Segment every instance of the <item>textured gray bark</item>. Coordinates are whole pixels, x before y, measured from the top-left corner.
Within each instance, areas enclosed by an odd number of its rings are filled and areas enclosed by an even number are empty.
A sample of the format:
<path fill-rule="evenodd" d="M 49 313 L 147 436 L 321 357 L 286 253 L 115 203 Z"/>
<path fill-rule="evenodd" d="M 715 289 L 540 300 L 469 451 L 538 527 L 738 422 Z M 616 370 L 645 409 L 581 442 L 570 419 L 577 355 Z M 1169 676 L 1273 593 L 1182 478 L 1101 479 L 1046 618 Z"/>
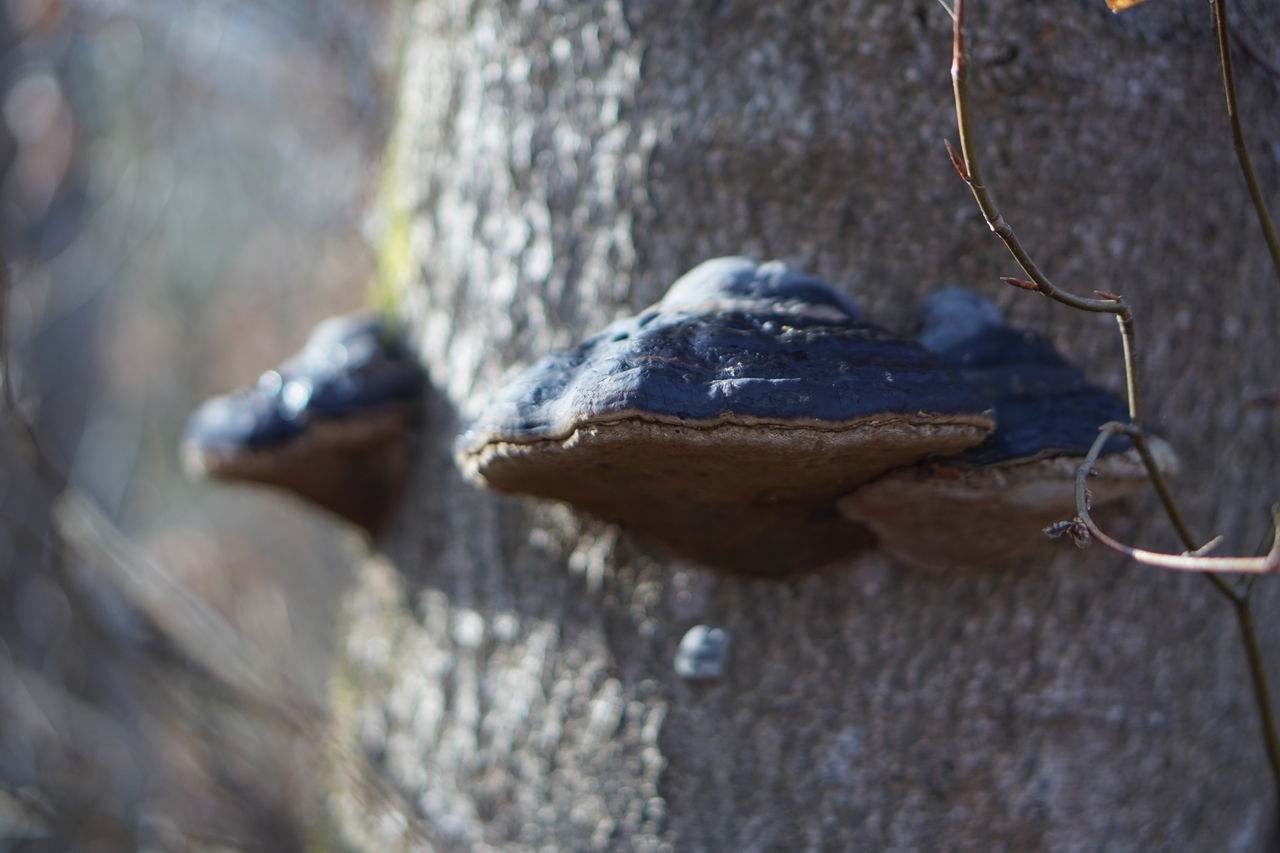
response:
<path fill-rule="evenodd" d="M 346 830 L 368 850 L 413 844 L 393 801 L 442 849 L 828 850 L 849 849 L 1264 849 L 1275 837 L 1274 799 L 1235 627 L 1226 606 L 1201 579 L 1137 568 L 1100 550 L 1050 544 L 1026 562 L 966 575 L 912 572 L 875 553 L 795 584 L 748 582 L 709 573 L 620 530 L 558 506 L 486 493 L 463 481 L 451 461 L 451 440 L 502 382 L 543 354 L 653 301 L 683 270 L 712 255 L 786 259 L 854 294 L 874 320 L 909 334 L 919 299 L 948 283 L 982 288 L 1019 320 L 1051 335 L 1100 381 L 1120 389 L 1119 344 L 1110 319 L 1074 313 L 997 283 L 1018 271 L 986 229 L 941 147 L 952 131 L 948 18 L 935 0 L 823 2 L 508 2 L 420 2 L 412 9 L 395 160 L 412 214 L 413 280 L 404 299 L 435 386 L 415 490 L 396 527 L 351 590 L 338 698 L 345 735 L 403 796 L 376 807 L 354 790 L 340 790 Z M 974 2 L 974 94 L 987 173 L 1007 214 L 1048 272 L 1073 291 L 1119 290 L 1136 306 L 1152 421 L 1184 455 L 1179 490 L 1200 533 L 1225 532 L 1230 550 L 1250 550 L 1266 530 L 1263 508 L 1276 498 L 1275 409 L 1241 408 L 1242 397 L 1274 389 L 1280 295 L 1232 154 L 1205 4 L 1163 0 L 1114 17 L 1098 2 Z M 1261 177 L 1280 209 L 1280 86 L 1244 59 L 1239 78 Z M 725 626 L 734 638 L 728 677 L 704 687 L 679 681 L 670 663 L 681 634 L 699 621 Z M 1176 544 L 1150 501 L 1101 515 L 1116 533 L 1152 545 Z M 1242 29 L 1279 59 L 1280 6 L 1260 0 L 1237 4 Z M 1260 584 L 1260 622 L 1277 611 L 1274 584 Z"/>

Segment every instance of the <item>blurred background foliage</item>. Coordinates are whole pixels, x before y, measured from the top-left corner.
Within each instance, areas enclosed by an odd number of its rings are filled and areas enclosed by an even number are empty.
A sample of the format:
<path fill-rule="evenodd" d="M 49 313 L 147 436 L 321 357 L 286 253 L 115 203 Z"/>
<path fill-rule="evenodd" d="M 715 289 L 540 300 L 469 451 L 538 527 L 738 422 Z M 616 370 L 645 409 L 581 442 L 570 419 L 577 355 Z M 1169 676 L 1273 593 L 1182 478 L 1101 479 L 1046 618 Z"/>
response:
<path fill-rule="evenodd" d="M 316 321 L 364 303 L 371 273 L 370 235 L 362 220 L 390 116 L 394 26 L 390 0 L 2 0 L 0 227 L 8 270 L 2 320 L 8 333 L 5 380 L 22 416 L 7 410 L 0 445 L 0 849 L 326 849 L 318 751 L 333 608 L 353 551 L 353 533 L 289 499 L 248 488 L 191 483 L 182 476 L 175 450 L 186 415 L 204 398 L 246 383 L 293 351 Z M 263 702 L 246 695 L 198 649 L 204 624 L 220 625 L 245 643 L 240 652 L 274 691 Z M 104 514 L 81 514 L 89 529 L 69 538 L 63 479 Z M 30 424 L 53 471 L 43 472 L 20 438 Z"/>

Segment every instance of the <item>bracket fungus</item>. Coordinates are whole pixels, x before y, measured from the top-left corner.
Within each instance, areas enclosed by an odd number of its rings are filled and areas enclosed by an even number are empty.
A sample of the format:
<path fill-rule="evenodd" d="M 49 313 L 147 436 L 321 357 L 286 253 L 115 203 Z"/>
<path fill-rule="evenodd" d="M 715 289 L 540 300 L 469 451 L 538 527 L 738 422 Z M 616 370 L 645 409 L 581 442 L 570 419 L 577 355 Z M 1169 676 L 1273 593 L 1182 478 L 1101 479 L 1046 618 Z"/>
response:
<path fill-rule="evenodd" d="M 1035 333 L 1007 326 L 995 304 L 976 294 L 953 287 L 931 296 L 921 308 L 923 327 L 918 342 L 959 371 L 967 383 L 981 391 L 996 412 L 997 430 L 983 443 L 963 453 L 887 474 L 840 500 L 840 510 L 847 516 L 871 527 L 883 549 L 908 564 L 935 569 L 990 566 L 1026 553 L 1046 538 L 1041 531 L 1048 525 L 1075 516 L 1074 477 L 1103 423 L 1127 418 L 1126 406 L 1113 395 L 1089 383 L 1080 369 L 1066 362 L 1046 340 Z M 1147 483 L 1145 467 L 1127 439 L 1116 438 L 1103 448 L 1091 486 L 1095 504 L 1120 498 Z M 1150 444 L 1161 470 L 1173 471 L 1177 461 L 1168 443 L 1153 437 Z"/>
<path fill-rule="evenodd" d="M 182 444 L 183 465 L 190 475 L 262 483 L 288 490 L 371 531 L 376 531 L 403 490 L 407 477 L 407 436 L 424 382 L 422 369 L 391 323 L 375 315 L 364 312 L 327 319 L 312 332 L 303 348 L 279 367 L 263 373 L 256 384 L 204 402 L 189 419 Z"/>
<path fill-rule="evenodd" d="M 498 490 L 563 500 L 603 518 L 619 522 L 710 567 L 758 577 L 786 578 L 810 571 L 872 543 L 865 528 L 842 519 L 835 507 L 837 498 L 886 471 L 932 456 L 952 454 L 979 443 L 994 427 L 988 403 L 922 347 L 866 322 L 851 298 L 776 261 L 759 265 L 744 258 L 719 258 L 701 264 L 676 281 L 660 302 L 567 350 L 543 359 L 501 391 L 459 443 L 460 464 L 470 477 Z"/>

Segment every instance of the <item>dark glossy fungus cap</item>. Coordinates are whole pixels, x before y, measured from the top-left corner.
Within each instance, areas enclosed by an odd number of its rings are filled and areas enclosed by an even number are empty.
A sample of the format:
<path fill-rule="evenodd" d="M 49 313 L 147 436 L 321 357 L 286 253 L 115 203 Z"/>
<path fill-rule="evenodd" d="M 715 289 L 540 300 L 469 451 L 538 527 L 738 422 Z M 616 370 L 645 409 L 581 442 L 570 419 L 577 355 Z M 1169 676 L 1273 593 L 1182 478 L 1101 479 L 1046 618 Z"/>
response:
<path fill-rule="evenodd" d="M 573 348 L 545 358 L 504 388 L 458 444 L 463 470 L 492 488 L 565 500 L 605 518 L 621 522 L 711 566 L 755 575 L 786 576 L 813 569 L 867 543 L 865 532 L 838 519 L 834 498 L 889 469 L 975 445 L 993 426 L 986 402 L 923 348 L 864 321 L 851 298 L 776 261 L 760 265 L 738 257 L 705 262 L 678 280 L 663 300 L 637 316 L 617 322 Z"/>
<path fill-rule="evenodd" d="M 280 369 L 295 385 L 295 405 L 300 404 L 307 417 L 314 419 L 338 419 L 375 410 L 386 405 L 417 399 L 423 380 L 421 368 L 405 344 L 399 330 L 380 316 L 365 311 L 329 319 L 319 324 L 309 337 L 302 351 Z"/>
<path fill-rule="evenodd" d="M 567 438 L 585 424 L 630 418 L 686 426 L 755 424 L 834 430 L 868 421 L 913 422 L 924 428 L 961 423 L 985 432 L 990 423 L 982 399 L 917 345 L 862 320 L 852 300 L 816 279 L 796 273 L 777 261 L 758 266 L 743 258 L 723 258 L 703 263 L 677 281 L 663 300 L 635 317 L 623 319 L 573 348 L 547 357 L 502 390 L 463 440 L 468 452 L 495 441 L 520 442 Z"/>
<path fill-rule="evenodd" d="M 404 446 L 407 430 L 424 381 L 421 368 L 391 323 L 376 315 L 364 312 L 330 319 L 319 325 L 299 352 L 277 368 L 264 373 L 255 385 L 205 402 L 189 419 L 181 448 L 185 466 L 190 474 L 263 483 L 292 491 L 372 530 L 403 483 L 406 465 Z"/>
<path fill-rule="evenodd" d="M 284 443 L 300 435 L 305 426 L 297 411 L 283 405 L 281 397 L 284 381 L 278 372 L 272 370 L 263 374 L 256 385 L 205 401 L 189 418 L 184 435 L 184 446 L 197 451 L 200 458 L 234 455 L 245 449 L 256 449 Z"/>
<path fill-rule="evenodd" d="M 1041 531 L 1046 525 L 1075 516 L 1074 479 L 1076 469 L 1092 444 L 1102 423 L 1127 418 L 1127 408 L 1119 398 L 1089 383 L 1081 370 L 1063 359 L 1047 340 L 1032 332 L 1008 327 L 993 303 L 976 294 L 953 287 L 929 298 L 923 305 L 920 343 L 958 370 L 966 382 L 981 392 L 996 412 L 997 430 L 981 444 L 952 457 L 889 473 L 841 500 L 840 509 L 849 517 L 871 526 L 884 549 L 907 562 L 929 568 L 973 567 L 998 564 L 1026 552 L 1045 539 Z M 1090 487 L 1098 504 L 1127 495 L 1146 482 L 1145 470 L 1127 439 L 1114 439 L 1105 446 Z M 1150 443 L 1163 470 L 1172 470 L 1176 463 L 1170 446 L 1157 438 Z"/>
<path fill-rule="evenodd" d="M 996 411 L 998 428 L 986 441 L 963 456 L 964 461 L 975 465 L 994 464 L 1047 456 L 1084 456 L 1096 437 L 1099 426 L 1111 420 L 1127 420 L 1127 408 L 1122 399 L 1088 382 L 1082 370 L 1063 359 L 1048 341 L 1034 332 L 1007 326 L 995 305 L 984 297 L 960 288 L 948 288 L 927 298 L 921 309 L 922 329 L 918 342 L 954 367 L 987 398 Z M 1116 437 L 1103 451 L 1114 454 L 1131 446 L 1127 439 Z"/>

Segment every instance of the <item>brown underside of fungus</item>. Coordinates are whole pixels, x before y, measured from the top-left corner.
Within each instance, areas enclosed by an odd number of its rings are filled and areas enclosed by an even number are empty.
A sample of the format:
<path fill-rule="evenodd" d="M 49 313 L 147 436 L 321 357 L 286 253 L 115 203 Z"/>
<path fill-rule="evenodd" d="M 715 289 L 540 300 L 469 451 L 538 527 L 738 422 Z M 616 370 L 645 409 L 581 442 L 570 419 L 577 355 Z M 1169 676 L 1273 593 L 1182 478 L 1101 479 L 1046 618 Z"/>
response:
<path fill-rule="evenodd" d="M 620 321 L 573 348 L 545 358 L 505 388 L 459 442 L 460 465 L 471 478 L 498 490 L 558 499 L 629 528 L 709 566 L 750 576 L 784 578 L 812 571 L 873 543 L 864 526 L 844 520 L 834 507 L 838 497 L 891 469 L 910 465 L 926 457 L 950 455 L 980 443 L 994 426 L 987 402 L 923 348 L 864 321 L 850 298 L 777 262 L 760 265 L 739 257 L 706 261 L 677 281 L 663 300 L 637 316 Z"/>
<path fill-rule="evenodd" d="M 255 385 L 207 401 L 190 417 L 182 444 L 183 465 L 191 475 L 264 484 L 289 491 L 374 533 L 383 525 L 402 493 L 408 476 L 408 436 L 417 411 L 424 374 L 389 322 L 367 313 L 328 319 L 314 330 L 302 350 L 279 367 L 265 372 Z"/>
<path fill-rule="evenodd" d="M 840 500 L 840 511 L 873 530 L 881 548 L 904 563 L 927 569 L 977 568 L 996 565 L 1026 554 L 1047 541 L 1043 528 L 1075 516 L 1074 477 L 1102 423 L 1127 419 L 1126 407 L 1113 395 L 1088 383 L 1080 370 L 1068 363 L 1039 335 L 1007 326 L 993 304 L 974 294 L 952 288 L 927 299 L 922 311 L 924 322 L 920 342 L 961 373 L 965 381 L 981 391 L 997 414 L 998 430 L 982 444 L 964 453 L 887 474 Z M 1095 506 L 1132 494 L 1149 484 L 1143 464 L 1127 440 L 1115 439 L 1106 446 L 1089 484 Z M 1168 443 L 1153 437 L 1150 445 L 1163 472 L 1176 469 L 1176 457 Z"/>

